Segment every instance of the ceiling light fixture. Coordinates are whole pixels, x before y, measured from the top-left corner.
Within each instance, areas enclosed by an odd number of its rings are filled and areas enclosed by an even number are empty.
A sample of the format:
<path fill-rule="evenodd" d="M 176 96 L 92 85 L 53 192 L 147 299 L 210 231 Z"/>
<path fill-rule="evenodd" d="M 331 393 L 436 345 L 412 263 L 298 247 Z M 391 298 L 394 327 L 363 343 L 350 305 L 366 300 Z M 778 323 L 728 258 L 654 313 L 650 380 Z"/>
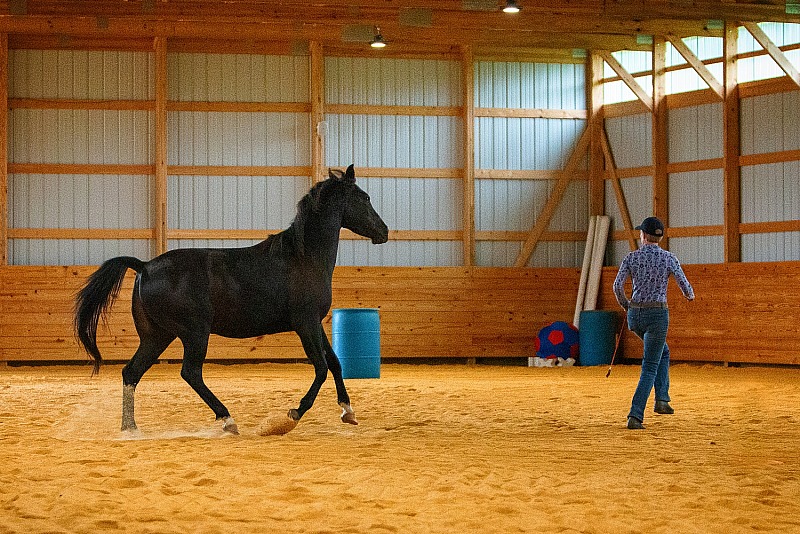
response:
<path fill-rule="evenodd" d="M 521 7 L 517 4 L 516 0 L 507 0 L 506 5 L 503 9 L 503 12 L 508 13 L 518 13 L 521 9 Z"/>
<path fill-rule="evenodd" d="M 386 46 L 386 43 L 380 31 L 380 27 L 375 27 L 375 34 L 373 39 L 370 43 L 370 46 L 374 48 L 382 48 Z"/>

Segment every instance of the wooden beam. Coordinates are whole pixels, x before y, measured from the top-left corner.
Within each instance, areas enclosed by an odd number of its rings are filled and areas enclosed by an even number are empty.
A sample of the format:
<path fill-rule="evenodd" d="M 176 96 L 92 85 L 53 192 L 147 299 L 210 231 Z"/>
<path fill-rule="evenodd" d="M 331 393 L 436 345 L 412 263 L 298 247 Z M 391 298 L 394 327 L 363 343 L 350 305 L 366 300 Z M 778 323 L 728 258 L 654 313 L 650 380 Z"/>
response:
<path fill-rule="evenodd" d="M 653 111 L 653 100 L 635 79 L 613 56 L 610 51 L 598 51 L 603 60 L 619 75 L 622 80 L 633 92 L 642 103 L 646 106 L 648 110 Z"/>
<path fill-rule="evenodd" d="M 751 34 L 757 42 L 761 45 L 784 72 L 799 88 L 800 86 L 800 71 L 795 67 L 783 52 L 755 22 L 743 22 L 742 24 Z"/>
<path fill-rule="evenodd" d="M 537 170 L 533 169 L 525 170 L 491 169 L 475 169 L 475 179 L 500 180 L 556 180 L 560 176 L 561 170 Z M 577 171 L 573 175 L 574 179 L 579 179 L 584 180 L 589 179 L 589 175 L 584 171 Z"/>
<path fill-rule="evenodd" d="M 310 79 L 311 105 L 310 109 L 311 147 L 311 184 L 326 179 L 324 153 L 324 130 L 325 126 L 324 117 L 325 112 L 324 95 L 324 60 L 322 46 L 319 42 L 314 41 L 309 44 L 310 54 Z"/>
<path fill-rule="evenodd" d="M 714 76 L 705 64 L 688 47 L 681 38 L 674 36 L 666 36 L 666 38 L 672 45 L 684 58 L 709 87 L 713 91 L 717 94 L 721 101 L 724 97 L 724 89 L 722 85 Z"/>
<path fill-rule="evenodd" d="M 224 165 L 169 165 L 166 172 L 170 175 L 225 176 L 311 176 L 311 167 L 307 166 L 246 166 Z"/>
<path fill-rule="evenodd" d="M 603 74 L 603 57 L 591 51 L 587 57 L 587 99 L 591 121 L 589 153 L 589 216 L 604 215 L 606 212 L 605 183 L 604 179 L 606 158 L 604 156 L 602 146 L 602 138 L 604 134 L 604 111 L 603 86 L 600 81 Z"/>
<path fill-rule="evenodd" d="M 450 106 L 411 106 L 389 105 L 343 104 L 327 104 L 324 112 L 332 114 L 355 115 L 382 115 L 405 116 L 461 116 L 463 112 L 460 107 Z"/>
<path fill-rule="evenodd" d="M 130 175 L 154 175 L 154 165 L 124 164 L 97 164 L 33 163 L 9 163 L 9 172 L 16 174 L 43 174 L 47 175 L 68 174 L 88 174 L 107 175 L 111 174 Z"/>
<path fill-rule="evenodd" d="M 154 217 L 155 255 L 161 254 L 167 251 L 167 144 L 167 101 L 168 97 L 167 84 L 167 40 L 163 37 L 156 37 L 154 41 L 155 63 L 155 116 L 154 120 L 155 146 L 154 205 L 155 203 Z"/>
<path fill-rule="evenodd" d="M 0 266 L 8 265 L 8 150 L 8 87 L 9 80 L 8 71 L 8 34 L 0 34 Z"/>
<path fill-rule="evenodd" d="M 654 215 L 660 218 L 665 226 L 669 227 L 669 185 L 668 162 L 669 147 L 668 132 L 668 113 L 666 95 L 666 79 L 665 74 L 666 52 L 666 43 L 663 37 L 654 37 L 652 58 L 653 62 L 653 79 L 652 150 L 653 165 L 655 170 L 653 178 L 653 209 Z M 669 249 L 668 236 L 664 236 L 660 245 L 666 249 Z"/>
<path fill-rule="evenodd" d="M 14 228 L 9 230 L 9 236 L 15 239 L 80 239 L 103 240 L 136 239 L 134 240 L 149 240 L 154 238 L 154 229 L 150 228 L 137 229 L 121 228 L 116 229 L 90 228 Z"/>
<path fill-rule="evenodd" d="M 307 113 L 311 111 L 311 104 L 304 102 L 214 102 L 192 101 L 171 101 L 167 103 L 167 111 L 219 112 L 263 113 Z"/>
<path fill-rule="evenodd" d="M 463 182 L 463 214 L 462 218 L 463 238 L 462 242 L 463 254 L 463 263 L 465 267 L 472 267 L 475 262 L 475 177 L 474 152 L 475 148 L 474 137 L 475 110 L 474 105 L 474 57 L 472 48 L 465 45 L 462 49 L 462 95 L 463 163 L 464 169 Z"/>
<path fill-rule="evenodd" d="M 569 119 L 587 119 L 588 115 L 587 110 L 575 109 L 576 110 L 564 109 L 517 108 L 475 108 L 474 113 L 475 117 L 523 118 Z"/>
<path fill-rule="evenodd" d="M 568 185 L 572 178 L 572 174 L 586 155 L 589 143 L 591 124 L 587 124 L 574 149 L 565 167 L 557 181 L 554 189 L 537 219 L 527 238 L 523 244 L 515 262 L 515 267 L 521 267 L 525 266 L 544 232 L 549 224 L 553 214 L 558 206 Z"/>
<path fill-rule="evenodd" d="M 740 98 L 738 84 L 737 59 L 738 35 L 738 24 L 727 23 L 725 29 L 725 35 L 723 43 L 725 99 L 723 105 L 723 134 L 724 184 L 723 188 L 724 200 L 724 262 L 729 263 L 741 262 L 741 240 L 739 227 L 741 220 L 741 175 L 740 158 L 741 154 L 740 133 Z"/>
<path fill-rule="evenodd" d="M 601 145 L 607 169 L 610 176 L 615 193 L 618 209 L 620 213 L 629 244 L 630 251 L 637 250 L 637 245 L 629 210 L 622 186 L 616 170 L 616 166 L 608 137 L 604 127 L 601 132 Z"/>

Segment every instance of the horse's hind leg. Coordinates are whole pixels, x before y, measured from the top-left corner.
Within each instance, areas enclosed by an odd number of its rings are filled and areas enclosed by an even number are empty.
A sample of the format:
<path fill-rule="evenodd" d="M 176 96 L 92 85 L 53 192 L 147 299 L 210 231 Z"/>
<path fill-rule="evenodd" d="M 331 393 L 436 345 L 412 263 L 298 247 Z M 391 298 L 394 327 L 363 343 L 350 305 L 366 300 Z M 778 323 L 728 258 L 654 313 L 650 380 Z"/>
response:
<path fill-rule="evenodd" d="M 326 363 L 333 377 L 337 392 L 337 396 L 338 404 L 344 409 L 340 419 L 346 423 L 357 425 L 358 423 L 353 410 L 350 404 L 350 399 L 343 380 L 341 364 L 337 356 L 334 352 L 326 335 L 320 323 L 321 334 Z"/>
<path fill-rule="evenodd" d="M 127 363 L 122 372 L 123 382 L 123 399 L 122 422 L 121 431 L 132 431 L 137 429 L 134 414 L 134 397 L 135 389 L 144 374 L 157 360 L 163 352 L 176 337 L 166 333 L 167 332 L 150 329 L 146 333 L 140 330 L 140 345 L 131 360 Z"/>
<path fill-rule="evenodd" d="M 239 434 L 238 427 L 227 409 L 205 384 L 202 373 L 202 368 L 207 352 L 209 333 L 205 332 L 188 336 L 181 337 L 184 347 L 184 355 L 181 376 L 213 411 L 217 420 L 223 421 L 223 430 L 235 434 Z"/>

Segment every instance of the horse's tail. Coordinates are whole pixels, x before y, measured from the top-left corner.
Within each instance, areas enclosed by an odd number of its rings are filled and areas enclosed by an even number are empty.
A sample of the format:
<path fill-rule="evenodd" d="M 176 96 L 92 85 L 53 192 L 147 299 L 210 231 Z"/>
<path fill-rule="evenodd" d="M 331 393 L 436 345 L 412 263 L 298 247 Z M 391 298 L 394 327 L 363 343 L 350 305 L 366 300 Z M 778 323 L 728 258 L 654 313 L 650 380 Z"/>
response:
<path fill-rule="evenodd" d="M 106 311 L 113 304 L 119 293 L 126 272 L 129 268 L 141 273 L 145 263 L 134 257 L 121 256 L 107 260 L 102 266 L 89 277 L 85 285 L 77 294 L 75 300 L 75 308 L 74 325 L 75 333 L 80 343 L 86 351 L 94 360 L 93 375 L 98 373 L 102 360 L 96 341 L 97 327 L 101 317 L 105 318 Z"/>

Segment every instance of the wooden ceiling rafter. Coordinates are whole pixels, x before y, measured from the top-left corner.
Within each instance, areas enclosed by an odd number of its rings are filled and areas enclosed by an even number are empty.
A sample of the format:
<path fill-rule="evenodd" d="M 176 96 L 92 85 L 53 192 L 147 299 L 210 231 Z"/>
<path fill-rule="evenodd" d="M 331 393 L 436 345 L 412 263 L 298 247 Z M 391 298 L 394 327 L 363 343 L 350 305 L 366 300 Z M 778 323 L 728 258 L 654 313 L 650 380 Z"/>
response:
<path fill-rule="evenodd" d="M 482 48 L 557 49 L 634 50 L 647 48 L 636 42 L 638 34 L 663 35 L 673 38 L 692 36 L 722 36 L 719 26 L 708 21 L 793 21 L 797 18 L 786 13 L 784 3 L 771 0 L 726 1 L 644 0 L 635 3 L 609 0 L 554 0 L 548 3 L 523 1 L 523 12 L 513 16 L 502 13 L 500 0 L 348 0 L 335 2 L 331 0 L 125 0 L 13 0 L 0 2 L 0 33 L 10 34 L 13 47 L 16 36 L 57 36 L 66 46 L 73 40 L 80 42 L 95 40 L 100 47 L 104 39 L 124 39 L 132 45 L 145 46 L 146 40 L 161 36 L 171 40 L 206 40 L 244 42 L 295 41 L 318 42 L 325 47 L 348 50 L 364 48 L 364 42 L 349 42 L 345 39 L 348 27 L 379 25 L 386 40 L 400 49 L 451 52 L 453 47 L 470 45 L 479 58 Z"/>

